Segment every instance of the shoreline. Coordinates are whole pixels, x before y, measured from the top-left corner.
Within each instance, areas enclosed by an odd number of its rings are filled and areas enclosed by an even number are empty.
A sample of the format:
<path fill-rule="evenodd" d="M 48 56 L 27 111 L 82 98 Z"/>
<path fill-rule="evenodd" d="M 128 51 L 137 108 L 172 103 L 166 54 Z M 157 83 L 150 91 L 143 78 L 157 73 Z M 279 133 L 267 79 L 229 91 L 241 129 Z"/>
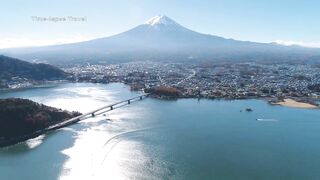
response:
<path fill-rule="evenodd" d="M 172 97 L 155 95 L 151 95 L 148 97 L 154 98 L 160 100 L 170 100 L 189 99 L 198 99 L 217 100 L 224 100 L 228 101 L 239 100 L 261 100 L 265 101 L 270 105 L 275 106 L 279 106 L 292 108 L 309 109 L 320 109 L 320 106 L 318 106 L 312 103 L 313 102 L 299 101 L 292 99 L 294 98 L 288 97 L 284 98 L 284 100 L 283 101 L 279 100 L 274 100 L 273 101 L 274 97 L 254 97 L 234 98 L 216 98 L 196 97 Z"/>
<path fill-rule="evenodd" d="M 60 84 L 68 83 L 70 81 L 66 80 L 59 80 L 55 81 L 47 81 L 42 83 L 42 82 L 37 84 L 33 84 L 26 86 L 14 88 L 0 88 L 0 92 L 15 91 L 23 90 L 27 89 L 40 88 L 48 88 L 56 86 Z"/>
<path fill-rule="evenodd" d="M 301 97 L 300 96 L 301 100 L 296 100 L 291 97 L 285 97 L 283 100 L 275 99 L 277 97 L 261 97 L 257 96 L 245 97 L 204 97 L 198 96 L 200 97 L 192 96 L 172 96 L 160 95 L 150 94 L 150 97 L 161 100 L 169 100 L 188 99 L 192 99 L 190 98 L 197 99 L 219 100 L 243 100 L 254 99 L 267 101 L 270 105 L 274 105 L 293 108 L 310 109 L 320 109 L 320 105 L 315 105 L 318 103 L 311 103 L 317 101 L 316 99 L 312 99 L 311 102 L 309 102 L 302 99 L 305 99 L 309 97 Z M 14 91 L 26 89 L 39 88 L 43 88 L 52 87 L 60 84 L 69 83 L 81 83 L 83 82 L 76 82 L 65 80 L 60 80 L 56 81 L 48 81 L 44 83 L 40 83 L 35 85 L 27 86 L 29 87 L 14 88 L 10 88 L 0 89 L 0 92 Z M 121 82 L 109 82 L 112 83 L 124 83 L 122 84 L 129 86 L 131 89 L 131 85 Z M 110 84 L 108 83 L 99 83 L 89 82 L 85 82 L 83 83 L 103 84 Z M 141 90 L 131 90 L 134 91 L 144 91 L 140 89 Z"/>

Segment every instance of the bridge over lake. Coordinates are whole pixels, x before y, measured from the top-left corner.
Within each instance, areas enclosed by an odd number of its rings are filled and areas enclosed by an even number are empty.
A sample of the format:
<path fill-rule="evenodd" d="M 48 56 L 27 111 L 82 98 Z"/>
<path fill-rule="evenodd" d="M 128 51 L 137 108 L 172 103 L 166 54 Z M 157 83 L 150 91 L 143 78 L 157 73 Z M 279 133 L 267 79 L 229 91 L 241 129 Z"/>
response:
<path fill-rule="evenodd" d="M 22 136 L 4 140 L 0 141 L 0 147 L 6 146 L 18 143 L 29 139 L 34 138 L 43 134 L 71 125 L 83 120 L 100 115 L 113 110 L 130 104 L 134 102 L 143 100 L 149 96 L 149 94 L 144 94 L 124 100 L 108 105 L 101 107 L 97 109 L 67 120 L 61 122 L 50 126 L 44 129 L 36 131 L 36 132 Z"/>

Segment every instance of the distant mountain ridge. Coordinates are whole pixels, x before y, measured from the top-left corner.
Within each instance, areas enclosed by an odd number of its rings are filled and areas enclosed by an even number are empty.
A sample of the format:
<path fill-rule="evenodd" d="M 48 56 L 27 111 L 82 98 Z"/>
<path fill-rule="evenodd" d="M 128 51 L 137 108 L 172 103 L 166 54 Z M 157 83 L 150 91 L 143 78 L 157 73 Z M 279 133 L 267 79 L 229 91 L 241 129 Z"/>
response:
<path fill-rule="evenodd" d="M 48 64 L 35 64 L 27 62 L 17 59 L 1 55 L 0 56 L 0 80 L 10 80 L 14 77 L 26 78 L 26 79 L 38 81 L 41 80 L 50 80 L 65 79 L 68 74 L 58 68 Z"/>
<path fill-rule="evenodd" d="M 100 61 L 115 62 L 148 60 L 159 61 L 215 61 L 222 60 L 239 61 L 243 60 L 266 61 L 274 60 L 275 61 L 320 61 L 320 49 L 295 46 L 284 46 L 273 43 L 260 43 L 227 39 L 221 37 L 199 33 L 186 28 L 177 23 L 173 20 L 166 16 L 156 16 L 144 23 L 128 31 L 109 37 L 82 42 L 70 44 L 29 48 L 19 48 L 0 50 L 0 53 L 29 60 L 38 60 L 56 64 L 80 62 L 96 62 Z"/>

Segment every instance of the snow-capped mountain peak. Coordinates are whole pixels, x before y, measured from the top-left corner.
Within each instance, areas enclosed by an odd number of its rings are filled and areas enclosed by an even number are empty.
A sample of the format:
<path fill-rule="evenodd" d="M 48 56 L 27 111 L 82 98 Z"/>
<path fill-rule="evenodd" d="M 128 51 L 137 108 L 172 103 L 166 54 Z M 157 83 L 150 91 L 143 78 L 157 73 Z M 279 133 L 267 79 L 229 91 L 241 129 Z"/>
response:
<path fill-rule="evenodd" d="M 156 16 L 150 19 L 143 24 L 145 24 L 153 26 L 162 25 L 178 25 L 177 23 L 168 17 L 163 15 L 159 15 L 157 16 Z"/>
<path fill-rule="evenodd" d="M 180 25 L 173 20 L 165 16 L 155 16 L 146 22 L 122 33 L 109 37 L 76 43 L 43 47 L 25 48 L 0 50 L 0 54 L 4 54 L 31 61 L 35 59 L 58 64 L 56 59 L 60 59 L 59 63 L 64 64 L 66 60 L 70 60 L 69 63 L 80 63 L 87 62 L 89 59 L 98 63 L 102 59 L 108 59 L 109 62 L 122 62 L 139 60 L 170 61 L 187 61 L 198 62 L 207 61 L 243 61 L 247 59 L 254 61 L 267 61 L 272 60 L 287 61 L 296 60 L 299 62 L 305 61 L 310 63 L 312 58 L 320 62 L 320 49 L 310 49 L 297 46 L 284 46 L 267 43 L 259 43 L 244 41 L 239 41 L 206 34 L 199 33 Z"/>

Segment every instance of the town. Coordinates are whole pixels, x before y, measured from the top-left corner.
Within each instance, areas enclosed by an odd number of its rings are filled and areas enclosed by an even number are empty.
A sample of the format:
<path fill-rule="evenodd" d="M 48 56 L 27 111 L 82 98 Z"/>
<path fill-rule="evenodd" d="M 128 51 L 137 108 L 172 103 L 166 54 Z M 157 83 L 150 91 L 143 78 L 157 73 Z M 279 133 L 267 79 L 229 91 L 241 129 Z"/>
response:
<path fill-rule="evenodd" d="M 280 64 L 274 64 L 251 62 L 234 63 L 229 62 L 213 63 L 167 63 L 145 62 L 131 62 L 129 63 L 103 65 L 80 65 L 68 68 L 64 68 L 65 71 L 71 74 L 70 80 L 77 82 L 109 83 L 114 82 L 120 82 L 129 85 L 132 90 L 146 90 L 159 87 L 164 87 L 174 89 L 177 97 L 182 98 L 199 98 L 224 99 L 267 98 L 277 100 L 289 97 L 304 102 L 315 103 L 320 96 L 320 66 L 316 65 L 282 63 Z"/>
<path fill-rule="evenodd" d="M 240 62 L 196 63 L 161 63 L 149 61 L 147 62 L 134 62 L 115 64 L 84 64 L 61 68 L 69 75 L 65 80 L 36 81 L 20 77 L 12 77 L 10 81 L 1 81 L 1 87 L 11 89 L 46 86 L 68 81 L 75 82 L 108 83 L 119 82 L 130 86 L 131 90 L 148 92 L 159 98 L 197 98 L 220 99 L 238 99 L 265 98 L 272 102 L 277 102 L 286 98 L 291 98 L 301 102 L 306 102 L 317 106 L 320 98 L 320 66 L 315 64 L 264 63 L 258 62 Z"/>

